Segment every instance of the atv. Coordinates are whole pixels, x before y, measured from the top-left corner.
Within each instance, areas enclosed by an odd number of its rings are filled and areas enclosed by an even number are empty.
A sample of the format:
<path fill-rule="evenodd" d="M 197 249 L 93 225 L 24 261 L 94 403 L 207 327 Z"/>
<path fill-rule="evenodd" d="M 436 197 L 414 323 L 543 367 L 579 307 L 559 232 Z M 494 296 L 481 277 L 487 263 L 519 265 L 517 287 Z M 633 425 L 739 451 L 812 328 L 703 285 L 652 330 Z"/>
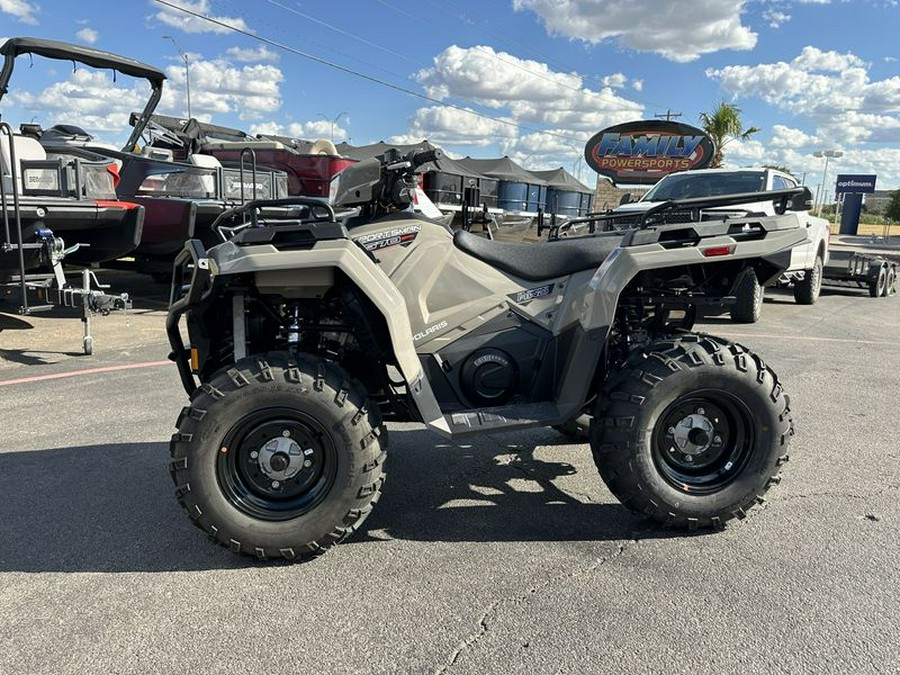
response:
<path fill-rule="evenodd" d="M 790 251 L 807 237 L 794 211 L 806 208 L 811 195 L 804 187 L 765 194 L 779 204 L 778 215 L 668 224 L 664 215 L 684 205 L 674 201 L 648 209 L 636 229 L 533 243 L 501 243 L 444 226 L 409 210 L 417 167 L 436 158 L 432 152 L 388 154 L 352 165 L 334 178 L 330 199 L 293 198 L 294 220 L 266 220 L 258 215 L 273 201 L 254 201 L 222 215 L 245 223 L 220 231 L 224 242 L 207 250 L 196 239 L 188 242 L 176 261 L 167 331 L 189 404 L 182 409 L 171 444 L 171 472 L 179 501 L 195 524 L 221 545 L 260 558 L 306 559 L 326 551 L 359 529 L 381 495 L 388 444 L 385 421 L 415 421 L 448 438 L 570 423 L 589 414 L 590 448 L 602 479 L 622 504 L 655 522 L 688 530 L 722 527 L 730 518 L 742 518 L 777 480 L 793 430 L 788 400 L 774 372 L 758 356 L 738 343 L 691 331 L 699 307 L 728 307 L 742 274 L 750 268 L 762 282 L 777 278 L 790 262 Z M 726 206 L 745 196 L 708 198 L 704 203 Z"/>

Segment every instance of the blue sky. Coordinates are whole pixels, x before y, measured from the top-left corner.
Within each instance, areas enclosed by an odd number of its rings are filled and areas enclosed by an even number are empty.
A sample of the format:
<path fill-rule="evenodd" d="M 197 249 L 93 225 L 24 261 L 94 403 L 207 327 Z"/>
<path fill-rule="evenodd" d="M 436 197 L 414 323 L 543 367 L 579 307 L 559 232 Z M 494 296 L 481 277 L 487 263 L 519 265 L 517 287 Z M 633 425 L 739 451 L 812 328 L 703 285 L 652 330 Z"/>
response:
<path fill-rule="evenodd" d="M 740 106 L 746 123 L 762 130 L 749 141 L 725 147 L 726 162 L 733 166 L 783 164 L 814 188 L 821 179 L 823 160 L 812 155 L 816 150 L 841 150 L 845 155 L 828 167 L 832 186 L 834 173 L 877 173 L 879 188 L 900 188 L 900 2 L 896 0 L 379 0 L 167 0 L 171 4 L 216 20 L 206 21 L 155 0 L 0 0 L 0 38 L 25 35 L 75 42 L 133 57 L 165 70 L 169 77 L 159 113 L 186 115 L 185 68 L 178 50 L 189 55 L 192 113 L 200 119 L 255 132 L 274 132 L 307 138 L 326 137 L 363 144 L 383 139 L 410 142 L 428 138 L 453 154 L 486 157 L 508 155 L 534 169 L 564 166 L 592 185 L 596 175 L 580 159 L 585 140 L 606 125 L 673 112 L 683 113 L 679 120 L 696 125 L 698 114 L 724 99 Z M 8 122 L 77 123 L 107 141 L 126 138 L 128 113 L 140 108 L 145 87 L 63 63 L 21 58 L 0 112 Z M 301 56 L 299 51 L 384 82 L 376 83 Z"/>

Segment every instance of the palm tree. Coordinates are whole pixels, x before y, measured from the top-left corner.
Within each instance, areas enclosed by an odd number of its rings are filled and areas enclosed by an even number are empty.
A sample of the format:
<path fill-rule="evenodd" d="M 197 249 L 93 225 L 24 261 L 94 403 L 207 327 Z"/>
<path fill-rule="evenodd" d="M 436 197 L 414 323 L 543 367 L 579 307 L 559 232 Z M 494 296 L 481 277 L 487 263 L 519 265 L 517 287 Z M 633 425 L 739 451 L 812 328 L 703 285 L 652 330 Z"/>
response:
<path fill-rule="evenodd" d="M 723 160 L 723 148 L 726 144 L 735 139 L 745 140 L 760 130 L 755 127 L 744 129 L 740 116 L 742 112 L 736 105 L 722 101 L 711 113 L 704 112 L 700 113 L 699 118 L 703 129 L 711 138 L 715 146 L 715 153 L 710 168 L 720 168 Z"/>

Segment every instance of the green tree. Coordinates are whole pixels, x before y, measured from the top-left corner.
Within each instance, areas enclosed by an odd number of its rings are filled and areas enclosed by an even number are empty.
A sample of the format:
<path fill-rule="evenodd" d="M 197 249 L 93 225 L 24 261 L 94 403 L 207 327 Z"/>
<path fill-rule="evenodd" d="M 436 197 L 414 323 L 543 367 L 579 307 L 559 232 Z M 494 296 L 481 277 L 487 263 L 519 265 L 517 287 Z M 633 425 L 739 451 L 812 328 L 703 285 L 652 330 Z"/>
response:
<path fill-rule="evenodd" d="M 900 221 L 900 190 L 896 190 L 891 193 L 890 200 L 885 210 L 885 216 L 889 221 L 893 221 L 895 222 Z"/>
<path fill-rule="evenodd" d="M 779 171 L 788 175 L 796 177 L 791 170 L 784 166 L 776 165 L 765 164 L 762 168 L 767 168 Z"/>
<path fill-rule="evenodd" d="M 755 127 L 744 128 L 741 118 L 741 111 L 736 105 L 722 101 L 712 112 L 700 112 L 699 118 L 703 129 L 711 138 L 715 146 L 715 153 L 709 168 L 720 168 L 723 160 L 723 147 L 735 139 L 745 140 L 760 130 Z"/>

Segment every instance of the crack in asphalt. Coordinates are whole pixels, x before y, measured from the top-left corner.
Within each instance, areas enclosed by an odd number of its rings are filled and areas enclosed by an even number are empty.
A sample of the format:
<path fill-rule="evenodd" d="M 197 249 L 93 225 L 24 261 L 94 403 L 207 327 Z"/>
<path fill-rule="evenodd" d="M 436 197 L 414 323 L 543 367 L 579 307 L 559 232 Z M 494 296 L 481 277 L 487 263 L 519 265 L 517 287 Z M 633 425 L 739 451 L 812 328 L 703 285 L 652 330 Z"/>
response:
<path fill-rule="evenodd" d="M 640 539 L 630 539 L 618 545 L 615 551 L 609 555 L 596 559 L 590 566 L 554 576 L 530 587 L 525 592 L 500 598 L 491 603 L 482 614 L 478 621 L 477 630 L 464 638 L 445 663 L 437 667 L 433 671 L 434 675 L 441 675 L 445 673 L 456 664 L 462 654 L 477 644 L 490 628 L 488 624 L 502 606 L 511 605 L 519 605 L 552 585 L 574 579 L 591 573 L 606 564 L 621 557 L 630 544 L 640 543 Z"/>
<path fill-rule="evenodd" d="M 871 493 L 865 494 L 828 490 L 820 492 L 806 493 L 787 495 L 780 498 L 776 501 L 790 501 L 802 499 L 811 499 L 825 497 L 831 497 L 864 500 L 878 497 L 890 491 L 900 490 L 900 485 L 889 484 Z"/>

